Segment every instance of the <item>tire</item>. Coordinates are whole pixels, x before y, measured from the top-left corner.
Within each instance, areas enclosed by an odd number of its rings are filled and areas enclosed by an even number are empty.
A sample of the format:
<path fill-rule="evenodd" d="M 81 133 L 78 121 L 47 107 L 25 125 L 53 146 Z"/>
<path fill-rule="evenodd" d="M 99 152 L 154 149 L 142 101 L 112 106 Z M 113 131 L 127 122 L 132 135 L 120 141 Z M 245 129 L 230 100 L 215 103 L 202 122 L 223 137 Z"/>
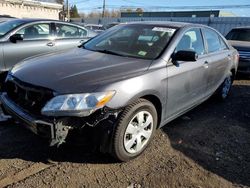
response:
<path fill-rule="evenodd" d="M 157 126 L 157 111 L 152 103 L 144 99 L 139 99 L 139 100 L 126 107 L 122 113 L 118 121 L 114 131 L 114 135 L 111 142 L 112 146 L 112 155 L 120 161 L 128 161 L 137 157 L 142 153 L 151 141 Z"/>
<path fill-rule="evenodd" d="M 218 89 L 217 88 L 216 95 L 217 99 L 222 100 L 220 101 L 224 101 L 228 96 L 230 92 L 233 81 L 233 77 L 231 76 L 226 77 L 225 79 Z"/>

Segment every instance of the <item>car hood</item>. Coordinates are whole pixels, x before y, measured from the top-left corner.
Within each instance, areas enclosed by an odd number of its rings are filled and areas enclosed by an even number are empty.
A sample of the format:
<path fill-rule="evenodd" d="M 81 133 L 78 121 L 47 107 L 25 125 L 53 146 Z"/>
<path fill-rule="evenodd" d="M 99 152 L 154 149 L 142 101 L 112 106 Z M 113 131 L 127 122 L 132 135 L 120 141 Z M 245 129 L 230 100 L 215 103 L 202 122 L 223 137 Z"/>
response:
<path fill-rule="evenodd" d="M 250 42 L 245 41 L 241 41 L 229 40 L 228 42 L 235 48 L 238 50 L 247 51 L 249 51 L 250 49 Z"/>
<path fill-rule="evenodd" d="M 11 70 L 11 74 L 16 78 L 26 83 L 51 89 L 59 93 L 69 93 L 92 92 L 96 90 L 101 85 L 121 80 L 126 78 L 135 76 L 141 74 L 148 69 L 152 61 L 134 58 L 125 57 L 90 51 L 88 50 L 78 48 L 73 50 L 56 53 L 29 59 L 18 64 Z"/>

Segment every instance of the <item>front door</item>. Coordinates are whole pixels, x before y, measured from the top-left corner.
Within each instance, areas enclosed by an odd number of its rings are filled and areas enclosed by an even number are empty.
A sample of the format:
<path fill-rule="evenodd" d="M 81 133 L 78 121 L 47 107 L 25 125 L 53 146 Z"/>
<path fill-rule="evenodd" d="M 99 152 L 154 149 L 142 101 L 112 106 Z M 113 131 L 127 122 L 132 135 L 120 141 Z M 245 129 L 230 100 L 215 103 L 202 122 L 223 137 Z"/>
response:
<path fill-rule="evenodd" d="M 189 30 L 185 32 L 178 44 L 175 50 L 175 52 L 182 50 L 190 50 L 195 51 L 198 55 L 197 61 L 193 61 L 183 62 L 179 61 L 178 66 L 171 64 L 167 67 L 168 73 L 168 87 L 167 94 L 168 92 L 167 102 L 167 106 L 166 110 L 167 118 L 170 119 L 174 117 L 193 106 L 204 97 L 204 93 L 206 88 L 206 75 L 205 77 L 207 66 L 206 57 L 203 39 L 201 34 L 201 30 L 199 28 L 195 28 Z"/>
<path fill-rule="evenodd" d="M 16 34 L 20 34 L 23 38 L 23 40 L 16 41 L 16 43 L 12 42 L 9 40 L 3 43 L 3 47 L 4 61 L 6 69 L 9 69 L 19 62 L 26 58 L 38 55 L 39 54 L 43 54 L 53 52 L 55 46 L 51 36 L 51 30 L 50 23 L 37 23 L 25 27 L 16 32 Z"/>

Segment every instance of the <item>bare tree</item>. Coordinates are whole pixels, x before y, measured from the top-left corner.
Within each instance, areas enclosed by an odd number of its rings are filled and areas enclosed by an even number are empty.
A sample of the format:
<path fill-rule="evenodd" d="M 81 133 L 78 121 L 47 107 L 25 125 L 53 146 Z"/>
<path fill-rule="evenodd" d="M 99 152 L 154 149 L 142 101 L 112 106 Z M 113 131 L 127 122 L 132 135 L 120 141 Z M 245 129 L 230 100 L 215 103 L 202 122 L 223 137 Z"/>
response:
<path fill-rule="evenodd" d="M 141 13 L 143 13 L 143 9 L 142 8 L 138 8 L 137 7 L 136 12 Z"/>
<path fill-rule="evenodd" d="M 112 17 L 116 18 L 120 17 L 121 13 L 120 14 L 120 10 L 105 10 L 104 15 L 104 17 Z M 90 18 L 98 18 L 102 17 L 102 13 L 98 11 L 92 11 L 89 13 L 84 15 L 85 17 Z M 80 17 L 82 17 L 81 14 L 82 14 L 81 12 Z"/>

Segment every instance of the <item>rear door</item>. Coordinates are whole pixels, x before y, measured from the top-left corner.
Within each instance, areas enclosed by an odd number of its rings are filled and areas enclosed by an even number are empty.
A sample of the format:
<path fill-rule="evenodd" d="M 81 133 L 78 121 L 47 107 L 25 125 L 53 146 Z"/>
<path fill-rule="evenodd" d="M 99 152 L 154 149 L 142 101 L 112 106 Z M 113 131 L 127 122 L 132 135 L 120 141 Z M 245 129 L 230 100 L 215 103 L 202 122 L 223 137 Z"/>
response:
<path fill-rule="evenodd" d="M 231 60 L 231 54 L 229 49 L 221 37 L 216 32 L 211 29 L 207 28 L 202 29 L 202 30 L 206 46 L 206 49 L 208 56 L 207 64 L 208 68 L 206 74 L 207 78 L 206 79 L 207 85 L 206 94 L 208 95 L 214 92 L 224 80 L 226 72 L 228 65 Z"/>
<path fill-rule="evenodd" d="M 190 50 L 195 51 L 198 55 L 197 61 L 189 61 L 185 62 L 179 61 L 178 66 L 171 64 L 167 67 L 168 75 L 168 89 L 167 94 L 168 92 L 167 107 L 167 117 L 170 118 L 181 113 L 197 103 L 204 97 L 204 93 L 206 89 L 206 78 L 205 74 L 207 67 L 206 63 L 207 57 L 205 53 L 205 49 L 203 40 L 200 28 L 194 28 L 185 32 L 176 47 L 175 53 L 180 50 Z"/>
<path fill-rule="evenodd" d="M 14 43 L 9 40 L 5 41 L 3 45 L 4 63 L 5 61 L 6 69 L 9 69 L 17 63 L 26 58 L 40 54 L 42 54 L 49 53 L 54 51 L 54 43 L 52 37 L 51 28 L 51 24 L 48 22 L 44 23 L 33 23 L 25 26 L 16 31 L 14 34 L 21 34 L 23 38 L 23 40 L 22 41 L 18 41 Z"/>
<path fill-rule="evenodd" d="M 62 23 L 53 23 L 55 28 L 56 42 L 56 49 L 57 51 L 71 49 L 71 48 L 75 48 L 83 43 L 89 39 L 88 35 L 88 31 L 84 29 L 83 28 L 68 24 Z"/>

